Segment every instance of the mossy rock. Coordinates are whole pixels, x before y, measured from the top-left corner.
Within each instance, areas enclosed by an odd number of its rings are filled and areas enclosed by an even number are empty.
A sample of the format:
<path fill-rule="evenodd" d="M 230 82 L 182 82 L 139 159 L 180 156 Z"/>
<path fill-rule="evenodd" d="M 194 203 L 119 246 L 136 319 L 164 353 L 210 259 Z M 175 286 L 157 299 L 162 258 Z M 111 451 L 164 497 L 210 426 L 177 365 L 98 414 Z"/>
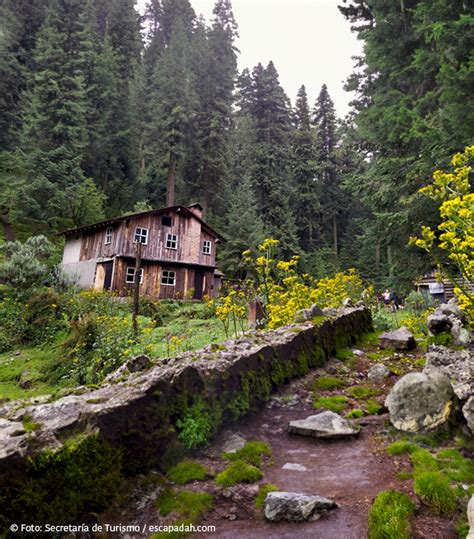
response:
<path fill-rule="evenodd" d="M 236 460 L 229 465 L 224 471 L 217 475 L 216 480 L 216 485 L 227 487 L 240 483 L 252 483 L 258 481 L 263 477 L 263 473 L 257 468 L 241 460 Z"/>

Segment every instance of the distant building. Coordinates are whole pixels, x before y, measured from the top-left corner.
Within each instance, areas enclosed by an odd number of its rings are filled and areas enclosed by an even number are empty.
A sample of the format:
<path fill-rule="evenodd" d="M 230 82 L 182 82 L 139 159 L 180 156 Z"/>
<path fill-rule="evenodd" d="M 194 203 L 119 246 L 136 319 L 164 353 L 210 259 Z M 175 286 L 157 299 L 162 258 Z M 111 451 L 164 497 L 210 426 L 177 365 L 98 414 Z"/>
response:
<path fill-rule="evenodd" d="M 117 291 L 125 296 L 133 287 L 137 244 L 141 243 L 141 263 L 140 288 L 143 295 L 159 298 L 176 298 L 191 297 L 200 300 L 204 295 L 215 296 L 220 286 L 222 275 L 216 268 L 216 246 L 223 238 L 202 220 L 202 208 L 198 203 L 188 207 L 179 205 L 120 217 L 66 231 L 62 267 L 69 274 L 75 276 L 80 287 Z"/>
<path fill-rule="evenodd" d="M 447 279 L 438 280 L 435 270 L 434 271 L 416 280 L 414 283 L 417 291 L 429 294 L 435 299 L 442 301 L 448 301 L 454 297 L 454 286 L 452 282 Z M 471 292 L 474 293 L 474 283 L 469 282 L 460 278 L 459 277 L 456 281 L 463 284 L 464 287 Z"/>

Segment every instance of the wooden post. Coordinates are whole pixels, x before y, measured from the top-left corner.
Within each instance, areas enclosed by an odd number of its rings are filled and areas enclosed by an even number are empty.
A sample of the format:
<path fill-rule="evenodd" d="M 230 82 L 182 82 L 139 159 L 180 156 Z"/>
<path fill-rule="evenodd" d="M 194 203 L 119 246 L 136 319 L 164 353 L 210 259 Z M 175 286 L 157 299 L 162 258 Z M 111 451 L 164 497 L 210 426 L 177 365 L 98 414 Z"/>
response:
<path fill-rule="evenodd" d="M 133 296 L 132 313 L 132 322 L 133 336 L 136 338 L 138 334 L 138 322 L 137 318 L 139 313 L 139 302 L 140 282 L 141 264 L 142 244 L 143 243 L 139 242 L 135 244 L 136 258 L 134 278 Z"/>

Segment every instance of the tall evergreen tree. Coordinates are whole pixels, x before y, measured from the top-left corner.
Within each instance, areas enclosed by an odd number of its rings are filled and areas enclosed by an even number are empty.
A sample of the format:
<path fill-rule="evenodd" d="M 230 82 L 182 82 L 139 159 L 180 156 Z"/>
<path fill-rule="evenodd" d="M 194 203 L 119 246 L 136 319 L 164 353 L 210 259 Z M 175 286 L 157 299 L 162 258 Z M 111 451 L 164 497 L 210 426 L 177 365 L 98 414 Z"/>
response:
<path fill-rule="evenodd" d="M 320 213 L 321 209 L 320 198 L 321 194 L 317 176 L 317 160 L 315 135 L 311 127 L 310 109 L 304 84 L 298 91 L 294 115 L 293 153 L 292 173 L 296 186 L 295 212 L 298 217 L 297 221 L 299 242 L 303 250 L 312 251 L 317 247 L 321 233 L 321 222 Z"/>

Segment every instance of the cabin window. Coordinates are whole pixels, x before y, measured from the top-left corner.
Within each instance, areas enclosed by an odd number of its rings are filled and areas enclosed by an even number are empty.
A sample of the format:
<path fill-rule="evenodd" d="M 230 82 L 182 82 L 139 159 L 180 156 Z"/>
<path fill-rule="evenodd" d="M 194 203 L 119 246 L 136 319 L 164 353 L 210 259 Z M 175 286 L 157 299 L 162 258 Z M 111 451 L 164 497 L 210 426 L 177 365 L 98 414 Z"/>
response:
<path fill-rule="evenodd" d="M 210 255 L 211 253 L 211 241 L 207 240 L 204 240 L 203 243 L 203 251 L 202 249 L 203 254 Z"/>
<path fill-rule="evenodd" d="M 171 286 L 175 286 L 176 280 L 176 271 L 164 270 L 163 269 L 161 279 L 161 283 L 162 285 Z"/>
<path fill-rule="evenodd" d="M 106 245 L 110 245 L 112 243 L 113 229 L 112 227 L 108 227 L 106 230 L 105 235 L 105 243 Z"/>
<path fill-rule="evenodd" d="M 162 216 L 161 223 L 164 226 L 171 227 L 172 225 L 172 218 L 169 216 Z"/>
<path fill-rule="evenodd" d="M 140 243 L 146 245 L 147 245 L 148 241 L 148 229 L 139 227 L 135 227 L 135 232 L 134 243 Z"/>
<path fill-rule="evenodd" d="M 167 234 L 166 239 L 166 248 L 173 249 L 177 249 L 178 241 L 178 236 L 173 234 Z"/>
<path fill-rule="evenodd" d="M 126 283 L 131 284 L 135 283 L 135 267 L 127 267 L 126 274 Z M 140 271 L 140 283 L 144 282 L 143 281 L 143 268 L 141 268 Z"/>

